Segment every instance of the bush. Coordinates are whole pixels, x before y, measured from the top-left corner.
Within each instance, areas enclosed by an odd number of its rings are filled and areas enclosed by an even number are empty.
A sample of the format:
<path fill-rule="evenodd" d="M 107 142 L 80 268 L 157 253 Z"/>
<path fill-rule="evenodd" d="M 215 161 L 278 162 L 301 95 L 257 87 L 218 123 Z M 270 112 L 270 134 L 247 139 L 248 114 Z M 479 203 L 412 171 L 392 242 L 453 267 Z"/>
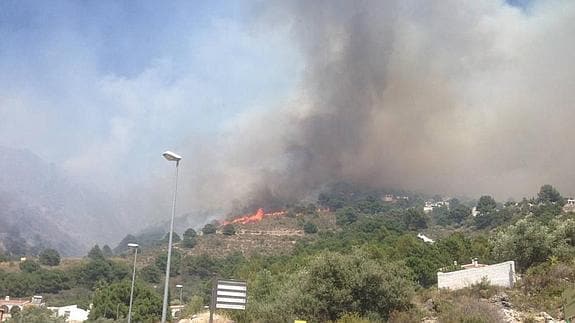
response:
<path fill-rule="evenodd" d="M 235 235 L 236 231 L 235 232 L 235 227 L 231 224 L 227 224 L 223 226 L 222 231 L 223 234 L 228 236 Z"/>
<path fill-rule="evenodd" d="M 307 234 L 313 234 L 318 232 L 318 228 L 317 227 L 314 223 L 310 222 L 306 222 L 303 227 L 304 232 Z"/>
<path fill-rule="evenodd" d="M 32 323 L 65 323 L 66 319 L 62 317 L 56 317 L 52 311 L 46 308 L 42 307 L 29 306 L 25 308 L 21 311 L 15 311 L 12 318 L 7 321 L 9 323 L 17 323 L 21 322 Z M 19 308 L 15 306 L 14 308 Z"/>
<path fill-rule="evenodd" d="M 480 300 L 467 297 L 460 297 L 457 301 L 446 303 L 448 302 L 442 302 L 439 307 L 439 321 L 446 323 L 483 323 L 502 322 L 504 321 L 499 312 L 498 307 Z"/>
<path fill-rule="evenodd" d="M 202 233 L 206 235 L 208 234 L 212 234 L 216 233 L 216 228 L 214 224 L 208 223 L 202 229 Z"/>
<path fill-rule="evenodd" d="M 548 227 L 531 220 L 531 216 L 520 220 L 515 224 L 508 227 L 498 232 L 492 240 L 494 257 L 499 261 L 514 260 L 518 269 L 521 273 L 534 264 L 545 262 L 548 256 L 552 255 L 551 236 L 550 236 Z"/>
<path fill-rule="evenodd" d="M 32 260 L 26 260 L 21 262 L 20 261 L 19 267 L 21 271 L 28 273 L 29 273 L 35 272 L 41 269 L 40 265 L 36 262 Z"/>
<path fill-rule="evenodd" d="M 40 264 L 50 266 L 56 266 L 60 264 L 60 259 L 61 261 L 60 254 L 54 249 L 46 249 L 41 252 L 39 256 L 39 260 Z"/>
<path fill-rule="evenodd" d="M 204 299 L 200 296 L 194 295 L 189 302 L 185 307 L 183 311 L 181 319 L 182 318 L 190 317 L 193 315 L 203 311 L 204 309 Z"/>

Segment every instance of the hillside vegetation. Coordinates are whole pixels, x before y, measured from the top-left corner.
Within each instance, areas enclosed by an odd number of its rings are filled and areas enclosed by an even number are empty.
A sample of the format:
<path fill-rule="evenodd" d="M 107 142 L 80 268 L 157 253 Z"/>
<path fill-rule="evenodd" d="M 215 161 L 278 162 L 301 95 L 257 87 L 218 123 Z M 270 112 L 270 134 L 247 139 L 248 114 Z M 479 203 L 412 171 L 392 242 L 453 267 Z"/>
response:
<path fill-rule="evenodd" d="M 175 237 L 171 285 L 184 284 L 183 298 L 187 305 L 185 315 L 191 315 L 209 303 L 212 277 L 247 280 L 249 288 L 249 305 L 245 313 L 231 312 L 225 314 L 241 322 L 285 322 L 302 319 L 312 322 L 410 322 L 422 320 L 445 322 L 490 322 L 504 320 L 503 304 L 511 304 L 522 320 L 535 320 L 537 313 L 544 311 L 556 318 L 561 318 L 561 293 L 575 281 L 575 214 L 563 211 L 564 198 L 552 187 L 545 184 L 535 198 L 502 204 L 485 195 L 476 201 L 449 199 L 449 206 L 439 204 L 429 213 L 423 212 L 426 196 L 399 194 L 389 198 L 384 192 L 364 190 L 341 184 L 320 195 L 315 204 L 287 206 L 284 216 L 265 218 L 261 222 L 223 227 L 210 223 L 200 230 L 187 229 L 183 235 Z M 55 267 L 33 266 L 0 270 L 0 292 L 5 295 L 20 296 L 50 293 L 46 297 L 48 303 L 82 302 L 83 307 L 93 301 L 92 319 L 125 317 L 128 305 L 124 303 L 132 256 L 125 246 L 128 242 L 138 242 L 143 246 L 138 261 L 138 292 L 142 295 L 160 295 L 165 265 L 166 239 L 128 235 L 115 250 L 116 256 L 95 247 L 85 259 Z M 437 274 L 438 269 L 454 270 L 474 257 L 487 264 L 514 259 L 521 279 L 516 287 L 505 291 L 492 287 L 486 282 L 455 292 L 437 292 Z M 156 317 L 159 304 L 155 297 L 147 296 L 152 301 L 139 304 L 138 316 L 149 319 Z M 421 232 L 436 240 L 432 245 L 416 237 Z M 472 216 L 472 207 L 476 207 L 477 214 Z M 436 202 L 444 200 L 440 197 L 433 197 Z"/>

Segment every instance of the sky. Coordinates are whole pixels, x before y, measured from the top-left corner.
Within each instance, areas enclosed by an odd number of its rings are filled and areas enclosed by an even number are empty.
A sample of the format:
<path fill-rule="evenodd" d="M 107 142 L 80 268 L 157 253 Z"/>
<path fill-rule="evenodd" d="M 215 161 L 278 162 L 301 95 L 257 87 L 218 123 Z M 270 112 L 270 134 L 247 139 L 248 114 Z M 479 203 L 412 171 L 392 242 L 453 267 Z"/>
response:
<path fill-rule="evenodd" d="M 171 165 L 160 158 L 167 148 L 182 154 L 181 213 L 195 209 L 229 209 L 238 204 L 253 207 L 308 198 L 331 182 L 346 181 L 376 187 L 413 190 L 434 194 L 477 196 L 490 193 L 500 199 L 534 196 L 539 186 L 550 182 L 567 194 L 575 194 L 575 154 L 570 149 L 575 100 L 573 75 L 575 3 L 568 0 L 422 0 L 352 1 L 339 0 L 239 1 L 24 1 L 0 0 L 0 146 L 25 148 L 60 166 L 75 178 L 106 191 L 143 192 L 139 199 L 158 204 L 163 210 L 170 201 Z"/>
<path fill-rule="evenodd" d="M 61 1 L 47 2 L 2 0 L 0 6 L 0 145 L 29 149 L 48 161 L 61 164 L 73 174 L 91 181 L 107 182 L 119 174 L 141 177 L 162 162 L 160 155 L 166 149 L 176 150 L 192 136 L 211 136 L 228 120 L 243 111 L 263 106 L 284 96 L 294 87 L 301 65 L 300 59 L 280 30 L 254 30 L 250 23 L 250 16 L 240 2 L 220 1 L 171 1 L 164 3 L 153 1 Z"/>

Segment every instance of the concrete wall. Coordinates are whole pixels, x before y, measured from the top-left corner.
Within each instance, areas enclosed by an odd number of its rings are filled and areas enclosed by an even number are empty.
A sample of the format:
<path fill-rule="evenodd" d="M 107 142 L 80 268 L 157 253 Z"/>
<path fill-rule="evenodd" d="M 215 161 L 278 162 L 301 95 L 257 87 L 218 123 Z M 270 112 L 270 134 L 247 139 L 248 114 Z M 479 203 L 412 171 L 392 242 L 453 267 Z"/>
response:
<path fill-rule="evenodd" d="M 513 287 L 515 280 L 515 272 L 514 261 L 508 261 L 502 263 L 481 267 L 467 269 L 446 273 L 438 272 L 438 288 L 460 289 L 481 282 L 482 278 L 484 277 L 488 279 L 491 285 L 506 287 Z"/>

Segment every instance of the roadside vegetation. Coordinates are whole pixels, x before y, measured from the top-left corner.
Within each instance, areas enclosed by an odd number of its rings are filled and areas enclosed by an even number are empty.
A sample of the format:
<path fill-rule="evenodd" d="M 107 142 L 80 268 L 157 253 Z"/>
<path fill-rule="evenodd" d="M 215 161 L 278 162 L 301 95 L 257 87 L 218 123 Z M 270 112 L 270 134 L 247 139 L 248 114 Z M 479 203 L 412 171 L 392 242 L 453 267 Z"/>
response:
<path fill-rule="evenodd" d="M 199 234 L 193 229 L 186 230 L 173 253 L 171 284 L 184 283 L 185 315 L 201 312 L 209 302 L 212 277 L 221 277 L 247 280 L 249 288 L 249 305 L 245 313 L 227 312 L 227 316 L 241 322 L 273 322 L 303 319 L 312 322 L 407 322 L 433 316 L 441 322 L 491 322 L 500 320 L 500 314 L 495 305 L 486 301 L 501 291 L 485 282 L 457 292 L 441 293 L 436 290 L 438 269 L 453 270 L 475 258 L 487 264 L 514 259 L 521 278 L 516 288 L 504 292 L 518 309 L 529 312 L 545 311 L 560 318 L 561 294 L 575 278 L 575 214 L 562 211 L 564 199 L 551 185 L 543 185 L 536 197 L 516 202 L 498 203 L 487 194 L 476 201 L 449 199 L 449 207 L 440 205 L 427 214 L 422 210 L 427 197 L 414 195 L 387 202 L 382 199 L 382 192 L 362 190 L 348 185 L 339 185 L 320 195 L 316 204 L 288 206 L 287 213 L 304 233 L 289 253 L 269 254 L 247 254 L 235 252 L 224 255 L 195 254 L 191 252 L 204 238 L 233 239 L 239 231 L 232 225 L 225 226 L 220 233 L 214 224 L 206 225 Z M 62 267 L 57 251 L 49 249 L 41 252 L 39 257 L 20 262 L 18 267 L 0 271 L 0 294 L 21 297 L 37 294 L 46 295 L 46 301 L 61 304 L 72 301 L 85 308 L 92 302 L 91 320 L 116 319 L 126 317 L 132 255 L 121 244 L 136 242 L 143 246 L 136 287 L 136 298 L 134 316 L 144 321 L 158 316 L 161 311 L 161 289 L 166 260 L 162 250 L 166 244 L 163 233 L 150 238 L 128 235 L 115 250 L 95 246 L 82 261 Z M 334 226 L 325 225 L 325 218 L 318 215 L 319 209 L 333 217 Z M 427 243 L 416 237 L 421 232 L 430 235 L 436 243 Z M 5 263 L 15 262 L 8 254 L 3 256 Z M 474 206 L 477 212 L 476 216 L 471 215 Z M 409 195 L 397 191 L 396 196 Z"/>

